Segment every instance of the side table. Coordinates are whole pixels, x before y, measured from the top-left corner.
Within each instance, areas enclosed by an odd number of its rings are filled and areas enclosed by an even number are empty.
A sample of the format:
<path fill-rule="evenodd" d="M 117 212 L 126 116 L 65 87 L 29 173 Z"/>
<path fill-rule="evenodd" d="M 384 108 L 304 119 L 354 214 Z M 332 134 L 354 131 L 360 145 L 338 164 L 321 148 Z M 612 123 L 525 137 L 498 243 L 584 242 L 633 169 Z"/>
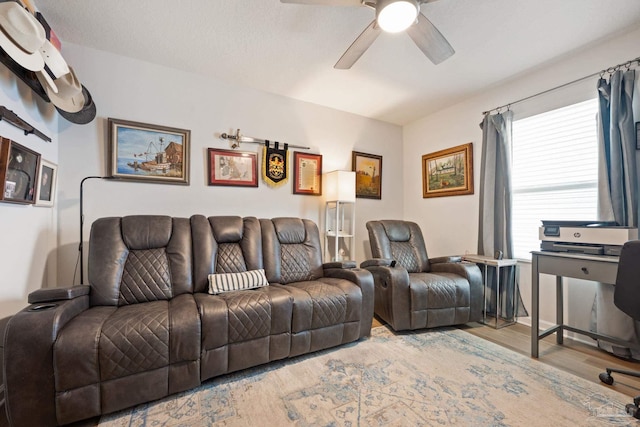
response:
<path fill-rule="evenodd" d="M 465 261 L 473 262 L 477 264 L 481 270 L 483 275 L 484 300 L 483 319 L 482 323 L 488 325 L 492 326 L 497 329 L 507 326 L 515 324 L 517 320 L 515 315 L 517 300 L 516 286 L 518 274 L 518 267 L 516 259 L 496 259 L 492 257 L 481 255 L 472 254 L 462 256 Z M 506 267 L 510 268 L 511 276 L 513 279 L 513 287 L 510 289 L 511 293 L 512 313 L 511 317 L 505 317 L 501 316 L 502 310 L 502 301 L 500 289 L 501 269 Z M 491 297 L 489 290 L 490 286 L 488 272 L 489 268 L 494 269 L 496 278 L 495 301 L 495 316 L 489 316 L 487 308 L 488 301 Z M 488 317 L 495 317 L 493 324 L 488 321 Z"/>

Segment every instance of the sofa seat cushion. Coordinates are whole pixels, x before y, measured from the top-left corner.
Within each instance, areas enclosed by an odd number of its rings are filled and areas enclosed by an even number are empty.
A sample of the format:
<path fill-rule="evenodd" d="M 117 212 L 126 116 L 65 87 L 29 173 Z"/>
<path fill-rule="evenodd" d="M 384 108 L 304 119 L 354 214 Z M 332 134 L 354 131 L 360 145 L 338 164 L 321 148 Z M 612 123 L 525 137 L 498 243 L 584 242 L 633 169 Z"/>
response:
<path fill-rule="evenodd" d="M 97 306 L 89 309 L 72 319 L 60 332 L 54 346 L 54 366 L 56 390 L 56 404 L 61 424 L 119 409 L 194 387 L 199 385 L 200 324 L 196 305 L 192 294 L 184 294 L 167 301 L 158 301 L 122 306 Z M 152 388 L 140 378 L 150 379 L 155 384 Z M 127 397 L 118 391 L 126 383 Z"/>
<path fill-rule="evenodd" d="M 294 300 L 292 330 L 295 333 L 349 322 L 358 321 L 362 302 L 361 289 L 353 283 L 343 279 L 322 277 L 316 280 L 290 283 L 282 286 L 292 294 Z"/>
<path fill-rule="evenodd" d="M 169 364 L 169 321 L 168 304 L 159 301 L 120 307 L 104 324 L 100 340 L 100 357 L 101 379 L 108 380 L 162 367 Z"/>
<path fill-rule="evenodd" d="M 464 277 L 451 273 L 409 273 L 410 286 L 411 320 L 412 328 L 434 327 L 448 325 L 461 324 L 469 321 L 470 305 L 470 294 L 469 283 Z"/>
<path fill-rule="evenodd" d="M 200 314 L 202 326 L 202 339 L 201 376 L 202 380 L 247 367 L 287 357 L 290 350 L 291 321 L 293 306 L 293 299 L 289 292 L 278 287 L 267 286 L 250 290 L 233 291 L 215 295 L 200 293 L 194 294 Z"/>

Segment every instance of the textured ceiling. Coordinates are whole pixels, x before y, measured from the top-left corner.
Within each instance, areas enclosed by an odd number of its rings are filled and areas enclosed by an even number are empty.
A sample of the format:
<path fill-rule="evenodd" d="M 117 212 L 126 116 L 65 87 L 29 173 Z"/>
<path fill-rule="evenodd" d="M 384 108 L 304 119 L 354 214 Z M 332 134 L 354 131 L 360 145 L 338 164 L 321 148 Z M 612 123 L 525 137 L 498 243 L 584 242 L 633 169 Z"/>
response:
<path fill-rule="evenodd" d="M 342 7 L 284 4 L 275 0 L 34 0 L 35 7 L 42 12 L 63 43 L 69 42 L 151 62 L 211 76 L 217 79 L 397 124 L 403 125 L 461 100 L 503 80 L 630 29 L 640 27 L 640 0 L 441 0 L 422 5 L 422 11 L 439 29 L 457 52 L 452 57 L 436 66 L 425 57 L 406 34 L 382 34 L 351 70 L 336 70 L 332 67 L 346 49 L 374 17 L 374 12 L 367 7 Z"/>

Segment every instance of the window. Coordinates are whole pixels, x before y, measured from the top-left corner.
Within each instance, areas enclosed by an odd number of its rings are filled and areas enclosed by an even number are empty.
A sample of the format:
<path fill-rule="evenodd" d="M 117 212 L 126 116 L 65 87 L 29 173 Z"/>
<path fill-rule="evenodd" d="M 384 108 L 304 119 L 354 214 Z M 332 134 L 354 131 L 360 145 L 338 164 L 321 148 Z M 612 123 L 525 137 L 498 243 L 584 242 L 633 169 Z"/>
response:
<path fill-rule="evenodd" d="M 524 259 L 531 259 L 530 251 L 540 249 L 538 231 L 542 220 L 597 220 L 597 98 L 566 107 L 523 119 L 514 121 L 513 126 L 513 147 L 512 182 L 513 200 L 512 221 L 514 241 L 514 257 Z"/>

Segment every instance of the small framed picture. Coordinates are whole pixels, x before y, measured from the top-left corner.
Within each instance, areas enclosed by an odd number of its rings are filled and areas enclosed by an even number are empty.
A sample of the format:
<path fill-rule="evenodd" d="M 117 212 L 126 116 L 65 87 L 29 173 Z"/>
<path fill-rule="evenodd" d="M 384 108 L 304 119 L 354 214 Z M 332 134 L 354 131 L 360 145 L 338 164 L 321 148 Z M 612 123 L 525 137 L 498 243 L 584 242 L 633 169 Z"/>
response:
<path fill-rule="evenodd" d="M 314 195 L 318 196 L 322 194 L 322 155 L 294 152 L 293 194 L 297 194 Z"/>
<path fill-rule="evenodd" d="M 356 198 L 362 198 L 381 199 L 382 177 L 382 156 L 353 151 L 352 154 L 352 170 L 356 172 Z"/>
<path fill-rule="evenodd" d="M 258 187 L 258 176 L 257 153 L 231 150 L 208 148 L 208 185 L 213 186 L 229 186 L 252 187 Z"/>
<path fill-rule="evenodd" d="M 108 170 L 110 176 L 119 179 L 143 182 L 189 185 L 190 135 L 189 130 L 108 118 L 109 143 Z"/>
<path fill-rule="evenodd" d="M 462 145 L 428 154 L 422 156 L 423 198 L 460 195 L 473 194 L 474 190 L 473 183 L 473 151 L 472 142 Z"/>
<path fill-rule="evenodd" d="M 40 162 L 41 158 L 40 154 L 17 143 L 7 138 L 0 137 L 0 200 L 6 202 L 26 204 L 34 204 L 36 200 L 36 195 Z"/>
<path fill-rule="evenodd" d="M 54 204 L 57 180 L 57 165 L 50 162 L 44 159 L 41 159 L 39 176 L 35 206 L 52 207 Z"/>

